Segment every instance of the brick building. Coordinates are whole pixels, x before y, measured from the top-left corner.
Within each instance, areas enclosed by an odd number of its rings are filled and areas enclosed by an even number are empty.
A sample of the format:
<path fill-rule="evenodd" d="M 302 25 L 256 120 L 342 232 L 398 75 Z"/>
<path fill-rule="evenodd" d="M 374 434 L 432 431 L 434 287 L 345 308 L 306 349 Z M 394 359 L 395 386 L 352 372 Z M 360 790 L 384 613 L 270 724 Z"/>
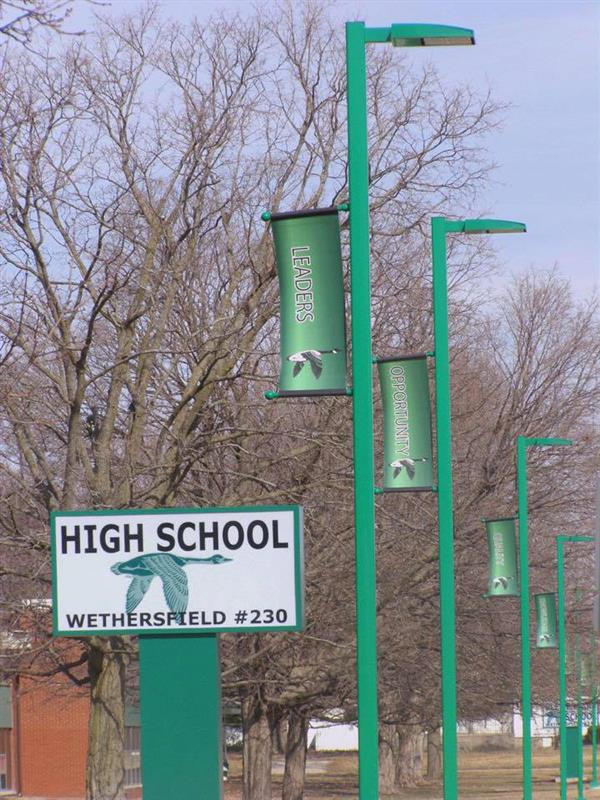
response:
<path fill-rule="evenodd" d="M 62 675 L 44 680 L 20 677 L 10 685 L 0 686 L 0 791 L 11 790 L 26 797 L 63 798 L 84 798 L 89 710 L 89 690 L 76 687 Z M 139 796 L 139 722 L 130 710 L 127 715 L 125 763 L 129 797 Z"/>

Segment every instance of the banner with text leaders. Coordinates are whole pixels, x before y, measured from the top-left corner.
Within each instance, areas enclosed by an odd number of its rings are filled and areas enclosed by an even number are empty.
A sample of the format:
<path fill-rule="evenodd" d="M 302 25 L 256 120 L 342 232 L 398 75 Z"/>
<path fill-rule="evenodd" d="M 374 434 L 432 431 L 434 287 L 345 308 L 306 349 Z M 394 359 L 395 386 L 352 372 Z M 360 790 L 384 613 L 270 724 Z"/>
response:
<path fill-rule="evenodd" d="M 292 396 L 346 394 L 346 353 L 344 289 L 338 212 L 335 207 L 270 215 L 274 243 L 280 294 L 280 373 L 278 390 L 280 394 Z"/>
<path fill-rule="evenodd" d="M 383 359 L 378 359 L 378 367 L 383 413 L 384 457 L 384 491 L 432 490 L 433 480 L 432 434 L 427 358 L 424 353 Z"/>
<path fill-rule="evenodd" d="M 491 519 L 484 520 L 486 528 L 488 549 L 488 584 L 487 597 L 519 596 L 519 584 L 515 524 L 515 517 Z"/>
<path fill-rule="evenodd" d="M 536 616 L 536 647 L 541 649 L 548 648 L 557 648 L 558 644 L 557 637 L 557 627 L 556 600 L 555 593 L 540 593 L 534 595 Z"/>

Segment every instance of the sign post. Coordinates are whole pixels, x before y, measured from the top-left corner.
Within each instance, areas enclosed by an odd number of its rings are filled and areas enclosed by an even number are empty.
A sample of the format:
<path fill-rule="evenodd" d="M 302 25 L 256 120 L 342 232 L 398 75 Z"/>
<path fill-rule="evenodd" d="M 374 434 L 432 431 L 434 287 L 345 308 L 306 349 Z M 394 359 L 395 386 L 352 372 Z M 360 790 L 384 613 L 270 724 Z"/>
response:
<path fill-rule="evenodd" d="M 298 505 L 217 509 L 172 509 L 51 512 L 54 635 L 72 636 L 140 634 L 140 659 L 141 751 L 144 800 L 164 800 L 168 795 L 218 800 L 222 797 L 222 763 L 220 683 L 218 632 L 296 631 L 303 628 L 303 569 L 302 510 Z"/>
<path fill-rule="evenodd" d="M 162 800 L 171 796 L 219 800 L 222 796 L 222 727 L 220 685 L 219 638 L 216 634 L 192 635 L 145 635 L 139 638 L 141 729 L 141 760 L 144 800 Z"/>

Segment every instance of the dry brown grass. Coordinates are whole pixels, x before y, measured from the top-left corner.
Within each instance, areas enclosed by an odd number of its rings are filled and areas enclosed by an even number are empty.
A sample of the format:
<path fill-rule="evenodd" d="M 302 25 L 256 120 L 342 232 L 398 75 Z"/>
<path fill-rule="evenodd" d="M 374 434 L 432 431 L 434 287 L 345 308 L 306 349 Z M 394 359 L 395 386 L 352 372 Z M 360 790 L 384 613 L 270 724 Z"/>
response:
<path fill-rule="evenodd" d="M 497 752 L 461 752 L 459 758 L 460 800 L 522 800 L 521 751 Z M 308 800 L 339 800 L 343 798 L 357 798 L 357 759 L 355 754 L 311 754 L 309 760 L 304 797 Z M 559 773 L 559 755 L 557 750 L 548 749 L 534 751 L 533 777 L 533 800 L 559 800 L 559 785 L 554 779 Z M 385 796 L 385 800 L 441 800 L 442 792 L 440 784 L 425 784 L 393 795 Z M 230 759 L 230 780 L 227 785 L 226 800 L 241 800 L 241 759 L 234 754 Z M 277 757 L 274 762 L 273 799 L 281 798 L 282 762 Z M 584 751 L 585 773 L 587 779 L 591 774 L 591 748 L 585 747 Z M 586 800 L 600 799 L 600 790 L 590 790 L 586 785 L 585 794 Z M 577 785 L 569 785 L 568 800 L 577 800 Z"/>

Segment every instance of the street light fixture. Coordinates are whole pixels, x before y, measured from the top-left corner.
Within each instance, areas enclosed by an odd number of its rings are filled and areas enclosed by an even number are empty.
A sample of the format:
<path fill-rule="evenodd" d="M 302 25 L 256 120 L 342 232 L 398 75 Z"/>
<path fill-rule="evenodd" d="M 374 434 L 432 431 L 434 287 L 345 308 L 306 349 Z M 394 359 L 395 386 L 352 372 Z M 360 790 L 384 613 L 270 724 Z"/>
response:
<path fill-rule="evenodd" d="M 474 33 L 471 29 L 432 24 L 391 24 L 391 41 L 394 46 L 410 47 L 415 46 L 440 46 L 475 45 Z"/>
<path fill-rule="evenodd" d="M 526 232 L 524 223 L 499 220 L 450 220 L 443 217 L 433 217 L 432 225 L 433 298 L 435 367 L 437 466 L 438 486 L 440 618 L 443 749 L 444 800 L 454 800 L 458 797 L 457 752 L 455 609 L 453 521 L 451 426 L 450 380 L 448 321 L 448 290 L 446 252 L 446 234 L 451 233 L 467 233 Z"/>
<path fill-rule="evenodd" d="M 363 22 L 347 22 L 346 27 L 346 55 L 348 122 L 348 164 L 350 213 L 349 226 L 350 240 L 352 340 L 354 473 L 354 500 L 355 516 L 357 679 L 359 739 L 359 800 L 378 800 L 378 740 L 375 541 L 373 413 L 370 263 L 368 138 L 367 119 L 366 49 L 367 43 L 391 43 L 397 46 L 419 46 L 436 44 L 474 44 L 474 35 L 472 30 L 445 26 L 395 24 L 387 28 L 367 28 Z M 444 796 L 446 800 L 456 800 L 456 764 L 453 768 L 452 786 L 445 777 L 450 763 L 446 760 L 444 764 Z"/>
<path fill-rule="evenodd" d="M 532 761 L 531 738 L 531 676 L 529 634 L 529 621 L 530 609 L 529 596 L 528 543 L 527 471 L 526 452 L 528 447 L 543 447 L 568 446 L 572 444 L 572 440 L 559 438 L 533 437 L 517 436 L 517 477 L 519 536 L 519 556 L 521 572 L 520 614 L 521 618 L 521 658 L 522 688 L 521 710 L 523 731 L 522 752 L 523 792 L 524 800 L 532 800 Z"/>

